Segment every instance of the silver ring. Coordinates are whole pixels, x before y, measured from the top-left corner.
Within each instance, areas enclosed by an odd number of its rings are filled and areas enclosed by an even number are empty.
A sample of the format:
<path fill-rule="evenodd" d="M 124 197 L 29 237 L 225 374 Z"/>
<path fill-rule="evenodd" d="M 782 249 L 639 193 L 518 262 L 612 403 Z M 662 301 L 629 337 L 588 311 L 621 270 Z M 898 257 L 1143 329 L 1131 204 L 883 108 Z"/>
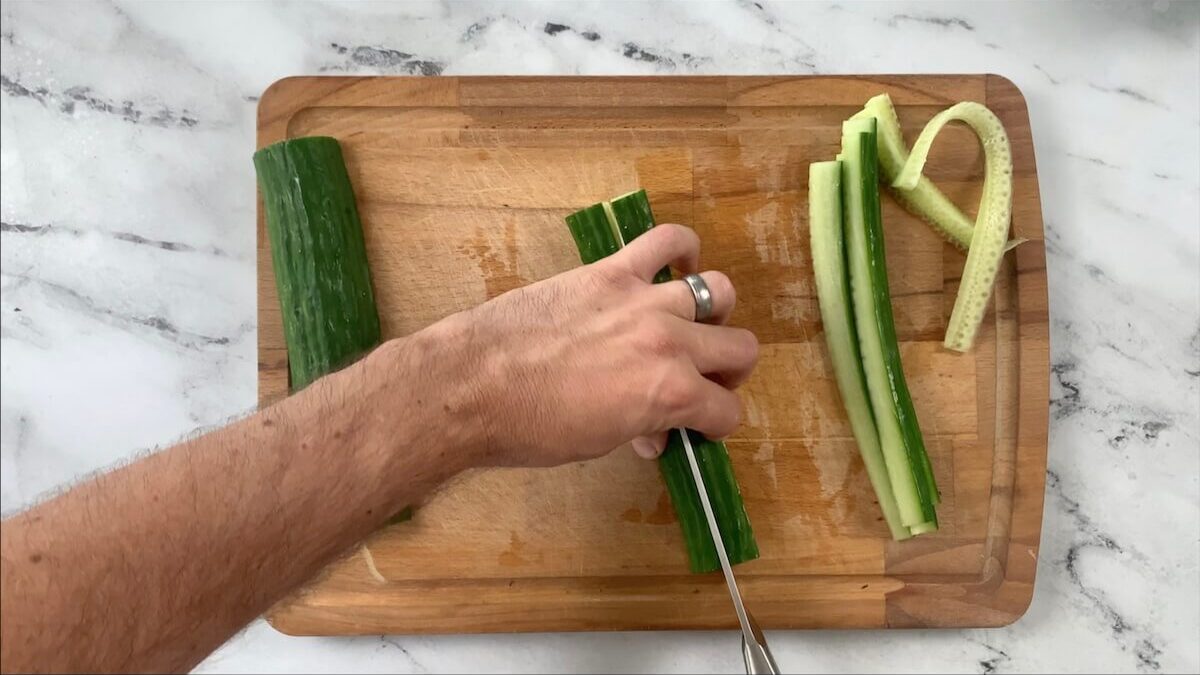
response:
<path fill-rule="evenodd" d="M 695 314 L 694 321 L 704 321 L 711 317 L 713 312 L 713 298 L 710 290 L 703 278 L 697 274 L 689 274 L 684 276 L 682 280 L 687 284 L 693 295 L 695 302 Z"/>

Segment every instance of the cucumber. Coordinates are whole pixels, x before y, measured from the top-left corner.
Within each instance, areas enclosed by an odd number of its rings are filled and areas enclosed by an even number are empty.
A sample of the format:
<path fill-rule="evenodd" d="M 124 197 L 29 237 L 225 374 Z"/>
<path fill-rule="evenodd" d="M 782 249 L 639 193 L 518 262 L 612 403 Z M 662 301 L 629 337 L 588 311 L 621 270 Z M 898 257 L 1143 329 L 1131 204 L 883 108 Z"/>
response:
<path fill-rule="evenodd" d="M 895 330 L 889 293 L 879 197 L 876 122 L 875 118 L 859 118 L 844 122 L 842 141 L 842 203 L 851 294 L 867 389 L 890 481 L 898 506 L 901 522 L 915 532 L 924 532 L 936 528 L 937 489 L 903 372 Z"/>
<path fill-rule="evenodd" d="M 380 343 L 381 331 L 369 273 L 362 229 L 352 188 L 338 141 L 328 137 L 303 137 L 280 142 L 257 151 L 253 158 L 265 210 L 267 229 L 289 360 L 289 387 L 294 393 L 318 378 L 352 362 Z M 388 519 L 388 525 L 411 520 L 414 508 L 409 505 Z"/>
<path fill-rule="evenodd" d="M 985 156 L 985 174 L 983 192 L 958 292 L 948 325 L 944 345 L 947 349 L 964 352 L 970 349 L 984 316 L 1002 257 L 1011 246 L 1007 240 L 1011 220 L 1013 171 L 1011 147 L 1003 125 L 997 116 L 984 106 L 974 102 L 961 102 L 938 114 L 927 124 L 914 144 L 912 153 L 893 182 L 898 189 L 909 190 L 920 183 L 922 170 L 936 135 L 948 122 L 961 121 L 969 125 L 979 137 Z"/>
<path fill-rule="evenodd" d="M 357 359 L 380 343 L 380 324 L 371 285 L 362 228 L 339 142 L 330 137 L 304 137 L 283 141 L 260 149 L 253 155 L 266 216 L 266 225 L 288 352 L 291 391 L 300 390 L 316 379 Z"/>
<path fill-rule="evenodd" d="M 726 446 L 723 442 L 708 439 L 695 430 L 687 430 L 730 563 L 734 565 L 758 558 L 760 553 Z M 684 537 L 691 569 L 695 574 L 720 570 L 720 562 L 687 458 L 679 429 L 669 431 L 667 447 L 659 459 L 659 466 Z"/>
<path fill-rule="evenodd" d="M 866 387 L 850 292 L 842 219 L 841 182 L 842 164 L 836 160 L 811 164 L 809 181 L 810 235 L 814 274 L 825 339 L 844 406 L 870 481 L 893 539 L 902 540 L 912 537 L 909 529 L 901 521 L 898 505 L 890 481 Z"/>
<path fill-rule="evenodd" d="M 758 558 L 759 551 L 725 444 L 705 438 L 702 434 L 689 430 L 689 435 L 729 560 L 735 564 Z M 565 218 L 583 263 L 588 264 L 612 254 L 656 224 L 645 190 L 639 190 L 580 210 Z M 667 447 L 659 459 L 659 467 L 683 534 L 691 570 L 696 573 L 710 572 L 719 569 L 720 563 L 678 429 L 668 434 Z M 670 269 L 664 268 L 655 275 L 655 283 L 671 281 Z"/>
<path fill-rule="evenodd" d="M 909 158 L 897 114 L 889 95 L 885 93 L 872 98 L 850 119 L 874 118 L 877 122 L 877 145 L 880 168 L 886 183 L 892 188 L 892 194 L 905 209 L 924 220 L 948 241 L 963 250 L 967 250 L 971 243 L 974 225 L 970 219 L 926 177 L 922 176 L 910 187 L 899 187 L 892 184 Z"/>

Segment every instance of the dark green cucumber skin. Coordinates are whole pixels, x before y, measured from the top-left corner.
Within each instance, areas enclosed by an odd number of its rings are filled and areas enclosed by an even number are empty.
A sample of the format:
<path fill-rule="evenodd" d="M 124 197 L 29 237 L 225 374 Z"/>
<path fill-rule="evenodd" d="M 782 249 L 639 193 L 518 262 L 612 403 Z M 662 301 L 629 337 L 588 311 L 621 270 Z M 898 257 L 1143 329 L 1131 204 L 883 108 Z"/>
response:
<path fill-rule="evenodd" d="M 614 253 L 620 248 L 620 244 L 614 237 L 602 204 L 597 204 L 568 215 L 565 219 L 584 264 L 590 264 Z"/>
<path fill-rule="evenodd" d="M 413 517 L 414 513 L 414 509 L 412 506 L 408 506 L 392 516 L 387 521 L 387 525 L 392 525 L 410 521 Z"/>
<path fill-rule="evenodd" d="M 300 390 L 318 378 L 351 363 L 379 344 L 381 336 L 379 319 L 371 285 L 362 227 L 338 140 L 327 137 L 304 137 L 279 142 L 256 151 L 254 161 L 266 216 L 266 224 L 288 351 L 291 391 Z"/>
<path fill-rule="evenodd" d="M 643 189 L 621 197 L 610 202 L 623 241 L 627 244 L 643 234 L 656 224 L 647 195 Z M 669 267 L 664 267 L 654 277 L 654 283 L 661 283 L 673 280 Z"/>
<path fill-rule="evenodd" d="M 699 433 L 689 430 L 689 435 L 730 562 L 735 564 L 759 558 L 759 550 L 724 442 L 709 440 Z M 670 430 L 667 447 L 659 459 L 659 467 L 683 534 L 691 570 L 696 573 L 712 572 L 720 568 L 720 563 L 691 471 L 679 430 Z M 619 249 L 620 243 L 612 240 L 611 230 L 601 206 L 597 205 L 571 215 L 567 218 L 584 264 L 592 262 L 583 251 L 606 250 L 610 243 L 609 255 Z M 639 191 L 610 202 L 622 239 L 627 243 L 648 231 L 655 222 L 645 191 Z M 656 284 L 671 280 L 670 269 L 664 268 L 655 277 Z M 592 224 L 603 232 L 593 232 L 584 228 L 583 223 Z M 598 209 L 599 220 L 589 214 Z"/>
<path fill-rule="evenodd" d="M 737 564 L 758 558 L 760 554 L 756 539 L 746 511 L 727 448 L 723 442 L 710 440 L 694 430 L 687 430 L 730 563 Z M 660 468 L 687 544 L 691 571 L 698 573 L 710 572 L 720 569 L 720 563 L 678 429 L 669 432 L 667 447 L 659 459 Z"/>
<path fill-rule="evenodd" d="M 876 325 L 884 355 L 884 362 L 891 385 L 891 395 L 903 436 L 910 467 L 914 473 L 917 492 L 926 522 L 937 523 L 935 507 L 938 501 L 938 491 L 915 411 L 903 372 L 894 323 L 887 271 L 879 192 L 876 132 L 861 134 L 862 187 L 868 256 Z"/>

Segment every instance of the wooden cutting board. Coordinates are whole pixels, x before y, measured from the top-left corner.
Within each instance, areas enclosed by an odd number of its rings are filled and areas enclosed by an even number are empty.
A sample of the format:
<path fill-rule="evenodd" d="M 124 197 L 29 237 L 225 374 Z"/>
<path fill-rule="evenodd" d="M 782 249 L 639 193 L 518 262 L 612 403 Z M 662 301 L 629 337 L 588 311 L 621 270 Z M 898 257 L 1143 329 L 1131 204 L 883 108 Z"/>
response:
<path fill-rule="evenodd" d="M 1021 93 L 1002 76 L 896 76 L 892 77 L 408 78 L 299 77 L 279 81 L 265 92 L 259 105 L 258 146 L 306 134 L 340 139 L 358 200 L 385 338 L 404 336 L 455 312 L 579 264 L 562 217 L 582 206 L 644 186 L 659 220 L 691 224 L 703 239 L 703 266 L 727 271 L 740 292 L 733 323 L 755 330 L 762 343 L 760 366 L 743 390 L 745 425 L 728 444 L 763 556 L 737 569 L 747 604 L 766 628 L 999 626 L 1018 619 L 1031 601 L 1042 518 L 1048 415 L 1048 313 L 1041 210 L 1028 113 Z M 413 633 L 728 628 L 736 624 L 721 575 L 689 575 L 681 538 L 656 468 L 624 448 L 600 460 L 548 470 L 490 470 L 464 475 L 432 497 L 411 522 L 388 527 L 269 613 L 274 627 L 291 634 Z M 889 540 L 844 415 L 825 351 L 809 256 L 806 188 L 809 163 L 835 156 L 842 123 L 872 95 L 890 92 L 910 142 L 934 113 L 961 99 L 984 102 L 1002 118 L 1012 140 L 1015 168 L 1014 235 L 1030 240 L 1005 258 L 990 314 L 974 352 L 958 356 L 940 345 L 965 258 L 888 198 L 884 199 L 887 258 L 903 361 L 943 498 L 940 532 L 898 544 Z M 261 210 L 258 217 L 259 382 L 261 403 L 287 393 L 287 358 Z M 926 173 L 970 214 L 974 212 L 982 183 L 982 154 L 966 128 L 949 128 L 938 139 Z"/>

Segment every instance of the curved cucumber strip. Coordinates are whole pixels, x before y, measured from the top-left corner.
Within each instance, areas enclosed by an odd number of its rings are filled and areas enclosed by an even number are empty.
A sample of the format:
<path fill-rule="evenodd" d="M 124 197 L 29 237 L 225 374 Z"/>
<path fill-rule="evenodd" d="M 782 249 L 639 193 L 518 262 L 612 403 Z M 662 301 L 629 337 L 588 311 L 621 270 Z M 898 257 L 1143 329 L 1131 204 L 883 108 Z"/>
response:
<path fill-rule="evenodd" d="M 893 182 L 898 189 L 910 189 L 919 184 L 922 170 L 933 142 L 939 131 L 950 121 L 962 121 L 969 125 L 979 137 L 985 153 L 985 177 L 982 196 L 958 294 L 950 318 L 944 343 L 947 349 L 963 352 L 971 347 L 985 313 L 1001 259 L 1008 247 L 1007 241 L 1012 209 L 1012 156 L 1010 143 L 1001 121 L 986 106 L 973 102 L 961 102 L 938 114 L 927 124 L 914 144 L 912 153 Z"/>
<path fill-rule="evenodd" d="M 893 183 L 909 157 L 896 111 L 889 95 L 885 93 L 874 97 L 866 103 L 863 110 L 855 114 L 851 119 L 872 118 L 877 119 L 877 139 L 879 162 L 886 183 L 892 187 L 893 196 L 905 209 L 923 219 L 948 241 L 964 250 L 970 246 L 974 223 L 926 177 L 921 176 L 915 185 L 909 188 L 896 187 Z"/>
<path fill-rule="evenodd" d="M 924 532 L 936 527 L 937 491 L 919 427 L 903 373 L 890 300 L 880 210 L 877 166 L 876 119 L 847 120 L 843 125 L 842 148 L 842 188 L 847 255 L 851 293 L 867 388 L 890 481 L 904 525 Z"/>
<path fill-rule="evenodd" d="M 811 163 L 809 178 L 810 235 L 814 274 L 825 337 L 838 386 L 855 438 L 884 517 L 894 540 L 903 540 L 911 537 L 910 531 L 901 521 L 899 510 L 890 482 L 866 388 L 866 383 L 855 325 L 846 265 L 842 220 L 841 187 L 842 163 L 835 161 Z"/>

